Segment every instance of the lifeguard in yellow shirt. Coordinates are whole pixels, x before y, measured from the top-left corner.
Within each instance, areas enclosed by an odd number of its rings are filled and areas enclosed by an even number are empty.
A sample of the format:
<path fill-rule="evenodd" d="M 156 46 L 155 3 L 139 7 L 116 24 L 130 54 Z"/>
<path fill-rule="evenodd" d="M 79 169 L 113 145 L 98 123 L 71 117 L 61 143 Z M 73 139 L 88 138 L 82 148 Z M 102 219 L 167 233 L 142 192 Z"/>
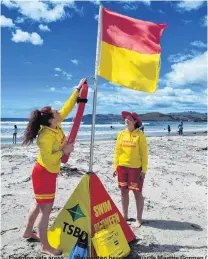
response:
<path fill-rule="evenodd" d="M 73 144 L 66 144 L 66 138 L 60 124 L 69 114 L 75 106 L 79 92 L 86 80 L 84 77 L 80 82 L 76 90 L 75 90 L 59 112 L 50 106 L 45 107 L 40 110 L 34 110 L 31 115 L 30 119 L 24 134 L 23 144 L 26 145 L 33 143 L 33 140 L 37 138 L 37 143 L 39 150 L 37 162 L 33 168 L 32 177 L 32 181 L 36 202 L 30 211 L 25 232 L 23 236 L 25 238 L 30 238 L 40 240 L 41 246 L 41 252 L 48 255 L 53 256 L 61 254 L 61 251 L 55 249 L 48 244 L 47 233 L 49 217 L 55 197 L 57 176 L 60 170 L 61 158 L 64 154 L 69 154 L 74 150 Z M 39 236 L 33 231 L 33 227 L 38 215 L 39 215 L 38 230 Z"/>
<path fill-rule="evenodd" d="M 118 176 L 118 182 L 121 193 L 122 206 L 124 218 L 128 221 L 129 189 L 133 191 L 135 197 L 137 210 L 137 216 L 135 224 L 136 227 L 140 227 L 142 223 L 142 216 L 144 204 L 144 199 L 142 193 L 143 184 L 145 176 L 147 170 L 148 160 L 148 148 L 146 139 L 145 135 L 138 129 L 142 126 L 142 122 L 136 112 L 129 112 L 123 111 L 122 116 L 125 120 L 127 128 L 119 133 L 117 138 L 114 159 L 114 170 L 113 176 Z"/>

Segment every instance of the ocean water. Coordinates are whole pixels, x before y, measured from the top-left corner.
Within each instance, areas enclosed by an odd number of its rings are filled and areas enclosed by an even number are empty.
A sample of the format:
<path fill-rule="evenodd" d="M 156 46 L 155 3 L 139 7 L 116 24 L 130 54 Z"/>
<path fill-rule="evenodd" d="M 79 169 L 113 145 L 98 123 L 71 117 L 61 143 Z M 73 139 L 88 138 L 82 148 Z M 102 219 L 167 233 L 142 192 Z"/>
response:
<path fill-rule="evenodd" d="M 26 119 L 19 118 L 1 118 L 1 140 L 2 144 L 5 143 L 12 143 L 12 140 L 14 125 L 17 125 L 18 132 L 17 135 L 17 142 L 21 144 L 23 134 L 28 122 Z M 109 122 L 103 121 L 97 121 L 96 124 L 95 140 L 106 140 L 115 139 L 119 131 L 123 130 L 125 127 L 125 125 L 118 122 L 108 121 Z M 162 136 L 167 135 L 167 125 L 170 124 L 172 133 L 177 133 L 177 129 L 179 122 L 169 122 L 165 121 L 161 122 L 150 121 L 146 121 L 143 123 L 144 127 L 144 132 L 146 136 Z M 77 137 L 77 141 L 89 141 L 91 137 L 91 124 L 87 121 L 82 121 Z M 184 133 L 188 132 L 192 132 L 207 131 L 207 122 L 184 122 Z M 62 123 L 62 127 L 64 131 L 66 136 L 68 136 L 69 131 L 73 123 L 70 119 L 66 120 Z"/>

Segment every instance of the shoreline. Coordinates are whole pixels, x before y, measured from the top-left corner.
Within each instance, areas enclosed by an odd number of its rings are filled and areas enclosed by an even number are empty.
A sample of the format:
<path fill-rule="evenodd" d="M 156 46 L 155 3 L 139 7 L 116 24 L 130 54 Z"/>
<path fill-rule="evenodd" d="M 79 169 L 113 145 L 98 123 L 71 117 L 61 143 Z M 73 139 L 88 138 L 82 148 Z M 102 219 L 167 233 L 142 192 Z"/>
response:
<path fill-rule="evenodd" d="M 156 131 L 155 136 L 152 131 L 151 133 L 145 132 L 144 133 L 146 137 L 146 138 L 161 137 L 174 137 L 178 136 L 179 137 L 202 136 L 208 136 L 207 131 L 202 130 L 204 131 L 202 131 L 188 131 L 184 132 L 183 136 L 179 136 L 177 132 L 172 133 L 168 134 L 167 132 L 163 134 L 157 133 Z M 12 137 L 11 140 L 6 142 L 2 141 L 2 138 L 1 141 L 1 146 L 4 145 L 21 145 L 21 141 L 17 140 L 17 144 L 13 144 L 12 141 Z M 114 137 L 111 138 L 97 139 L 95 137 L 95 142 L 108 141 L 112 141 L 117 139 Z M 90 139 L 77 139 L 75 143 L 86 143 L 90 142 Z M 34 144 L 31 145 L 35 145 L 35 141 L 34 140 Z"/>

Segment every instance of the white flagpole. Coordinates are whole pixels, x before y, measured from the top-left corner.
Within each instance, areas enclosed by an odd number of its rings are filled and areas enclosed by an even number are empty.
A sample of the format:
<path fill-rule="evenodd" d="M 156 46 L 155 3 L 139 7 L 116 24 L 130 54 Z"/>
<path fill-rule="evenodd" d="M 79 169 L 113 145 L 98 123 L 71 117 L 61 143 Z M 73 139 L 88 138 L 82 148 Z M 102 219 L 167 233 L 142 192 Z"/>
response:
<path fill-rule="evenodd" d="M 93 156 L 95 128 L 96 108 L 97 94 L 98 74 L 98 68 L 100 61 L 100 48 L 101 44 L 102 24 L 102 5 L 100 5 L 99 10 L 98 26 L 97 37 L 96 57 L 95 66 L 94 88 L 93 101 L 92 123 L 91 134 L 90 156 L 89 168 L 89 172 L 87 173 L 93 173 Z M 92 248 L 91 233 L 91 229 L 90 229 L 89 248 L 89 255 L 91 258 L 92 254 Z M 89 198 L 89 211 L 91 211 L 91 207 L 90 200 Z M 90 228 L 91 228 L 91 215 L 90 217 Z M 90 187 L 89 185 L 89 189 L 90 191 Z"/>
<path fill-rule="evenodd" d="M 98 75 L 98 69 L 100 61 L 100 50 L 101 44 L 102 26 L 102 5 L 100 5 L 99 10 L 98 26 L 97 39 L 96 55 L 95 68 L 94 88 L 93 103 L 92 121 L 91 136 L 90 155 L 89 169 L 89 173 L 93 173 L 93 156 L 94 146 L 95 128 L 96 110 L 97 93 Z"/>

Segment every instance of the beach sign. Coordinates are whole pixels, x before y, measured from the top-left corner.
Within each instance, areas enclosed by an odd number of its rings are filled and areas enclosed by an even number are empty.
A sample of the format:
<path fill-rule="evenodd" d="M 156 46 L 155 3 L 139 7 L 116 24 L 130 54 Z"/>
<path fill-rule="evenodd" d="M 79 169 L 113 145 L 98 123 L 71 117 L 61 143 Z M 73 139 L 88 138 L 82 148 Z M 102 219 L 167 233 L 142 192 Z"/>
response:
<path fill-rule="evenodd" d="M 89 200 L 90 202 L 89 191 L 89 177 L 86 173 L 82 179 L 71 196 L 66 203 L 64 207 L 60 212 L 50 228 L 48 232 L 48 239 L 51 246 L 58 249 L 62 250 L 67 257 L 77 241 L 78 237 L 87 233 L 89 236 L 90 230 L 90 213 L 89 209 L 90 207 Z"/>
<path fill-rule="evenodd" d="M 114 224 L 120 224 L 121 227 L 128 242 L 134 240 L 135 236 L 131 229 L 124 219 L 100 180 L 97 175 L 93 173 L 94 174 L 85 174 L 78 185 L 53 223 L 48 232 L 48 239 L 51 246 L 55 248 L 63 251 L 64 255 L 68 256 L 80 236 L 87 234 L 89 247 L 91 244 L 91 239 L 97 232 Z"/>

